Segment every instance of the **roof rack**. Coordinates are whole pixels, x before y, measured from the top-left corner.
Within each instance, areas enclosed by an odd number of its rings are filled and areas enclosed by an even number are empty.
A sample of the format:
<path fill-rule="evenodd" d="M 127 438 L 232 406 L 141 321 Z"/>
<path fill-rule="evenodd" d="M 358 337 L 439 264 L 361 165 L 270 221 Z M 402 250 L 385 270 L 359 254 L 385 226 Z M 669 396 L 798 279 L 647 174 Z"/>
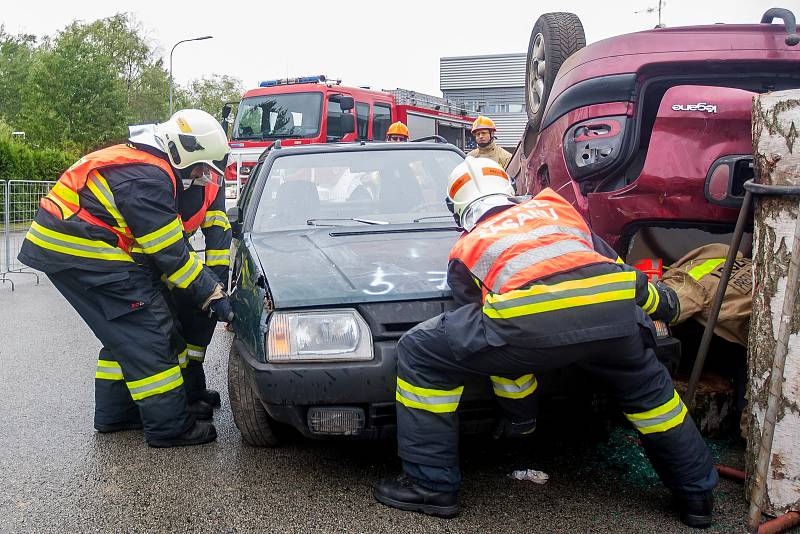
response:
<path fill-rule="evenodd" d="M 444 98 L 401 88 L 386 91 L 394 95 L 398 104 L 403 105 L 407 105 L 426 108 L 458 115 L 467 115 L 467 110 L 464 104 L 455 102 Z"/>

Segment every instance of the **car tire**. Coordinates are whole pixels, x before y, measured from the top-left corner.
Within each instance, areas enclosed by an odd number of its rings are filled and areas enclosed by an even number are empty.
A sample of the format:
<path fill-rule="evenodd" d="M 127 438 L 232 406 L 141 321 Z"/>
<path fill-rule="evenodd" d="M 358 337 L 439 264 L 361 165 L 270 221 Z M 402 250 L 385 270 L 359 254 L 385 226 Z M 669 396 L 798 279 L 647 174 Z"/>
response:
<path fill-rule="evenodd" d="M 230 350 L 228 364 L 228 387 L 230 402 L 235 424 L 239 430 L 244 441 L 248 444 L 255 447 L 276 447 L 282 443 L 276 431 L 279 424 L 269 416 L 253 388 L 245 368 L 245 364 L 234 343 Z"/>
<path fill-rule="evenodd" d="M 572 54 L 586 45 L 585 33 L 581 22 L 576 14 L 564 12 L 555 12 L 541 15 L 534 25 L 530 39 L 526 62 L 525 95 L 528 118 L 530 127 L 537 131 L 542 120 L 548 97 L 556 76 L 563 62 Z"/>

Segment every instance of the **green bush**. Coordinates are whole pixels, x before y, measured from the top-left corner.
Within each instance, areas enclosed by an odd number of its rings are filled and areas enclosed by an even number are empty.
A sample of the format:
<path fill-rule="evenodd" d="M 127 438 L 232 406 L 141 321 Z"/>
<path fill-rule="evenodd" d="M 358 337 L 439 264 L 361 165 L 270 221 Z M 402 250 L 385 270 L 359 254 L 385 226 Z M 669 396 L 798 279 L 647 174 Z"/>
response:
<path fill-rule="evenodd" d="M 75 154 L 62 150 L 47 148 L 33 148 L 24 143 L 11 139 L 0 131 L 0 180 L 19 180 L 54 181 L 58 179 L 63 171 L 79 158 Z M 30 214 L 35 212 L 41 193 L 41 188 L 32 189 L 23 187 L 16 187 L 10 205 L 9 222 L 21 222 L 30 218 Z M 6 184 L 1 184 L 0 189 L 0 226 L 5 219 L 5 200 Z"/>

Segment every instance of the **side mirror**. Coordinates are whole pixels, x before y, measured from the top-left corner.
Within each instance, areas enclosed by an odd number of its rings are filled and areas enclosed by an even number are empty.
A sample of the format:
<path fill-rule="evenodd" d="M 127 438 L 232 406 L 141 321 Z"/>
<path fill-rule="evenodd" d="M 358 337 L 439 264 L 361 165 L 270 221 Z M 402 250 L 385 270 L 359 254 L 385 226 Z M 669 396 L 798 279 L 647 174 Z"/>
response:
<path fill-rule="evenodd" d="M 351 113 L 344 113 L 340 116 L 341 124 L 341 133 L 343 137 L 356 131 L 355 116 Z"/>
<path fill-rule="evenodd" d="M 235 206 L 228 209 L 226 213 L 230 224 L 231 225 L 232 235 L 234 238 L 239 239 L 242 237 L 242 210 L 240 206 Z"/>
<path fill-rule="evenodd" d="M 222 109 L 221 114 L 221 119 L 220 123 L 225 133 L 228 137 L 229 129 L 229 123 L 228 118 L 231 112 L 232 108 L 231 104 L 225 104 Z"/>
<path fill-rule="evenodd" d="M 339 98 L 339 103 L 342 111 L 348 111 L 354 109 L 355 104 L 353 96 L 341 95 Z"/>

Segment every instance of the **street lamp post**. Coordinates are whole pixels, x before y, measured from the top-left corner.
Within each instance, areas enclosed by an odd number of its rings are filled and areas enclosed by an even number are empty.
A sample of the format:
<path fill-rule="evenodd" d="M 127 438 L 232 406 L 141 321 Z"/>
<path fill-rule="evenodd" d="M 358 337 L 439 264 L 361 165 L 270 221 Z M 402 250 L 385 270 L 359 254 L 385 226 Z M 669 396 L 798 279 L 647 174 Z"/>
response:
<path fill-rule="evenodd" d="M 173 77 L 172 60 L 174 49 L 180 44 L 185 42 L 194 41 L 204 40 L 213 38 L 214 37 L 209 35 L 200 37 L 182 40 L 176 43 L 172 48 L 170 54 L 169 81 L 170 79 L 169 96 L 169 115 L 172 116 L 173 112 Z"/>

